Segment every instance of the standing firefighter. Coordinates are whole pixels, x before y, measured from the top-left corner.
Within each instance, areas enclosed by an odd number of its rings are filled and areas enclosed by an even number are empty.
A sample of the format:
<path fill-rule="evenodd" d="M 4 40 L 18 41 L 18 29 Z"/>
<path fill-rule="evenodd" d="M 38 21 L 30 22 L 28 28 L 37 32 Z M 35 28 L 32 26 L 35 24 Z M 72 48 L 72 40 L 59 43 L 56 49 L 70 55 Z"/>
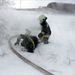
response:
<path fill-rule="evenodd" d="M 33 53 L 35 48 L 37 47 L 38 43 L 38 38 L 35 36 L 33 36 L 29 34 L 20 34 L 17 39 L 17 40 L 15 44 L 16 46 L 18 43 L 18 46 L 22 38 L 21 46 L 22 46 L 26 49 L 28 50 L 26 51 Z"/>
<path fill-rule="evenodd" d="M 39 16 L 39 18 L 40 24 L 42 28 L 41 27 L 41 31 L 38 35 L 39 38 L 41 42 L 44 42 L 44 44 L 48 44 L 48 40 L 50 35 L 51 35 L 51 30 L 47 22 L 46 23 L 47 17 L 46 16 L 43 15 Z"/>

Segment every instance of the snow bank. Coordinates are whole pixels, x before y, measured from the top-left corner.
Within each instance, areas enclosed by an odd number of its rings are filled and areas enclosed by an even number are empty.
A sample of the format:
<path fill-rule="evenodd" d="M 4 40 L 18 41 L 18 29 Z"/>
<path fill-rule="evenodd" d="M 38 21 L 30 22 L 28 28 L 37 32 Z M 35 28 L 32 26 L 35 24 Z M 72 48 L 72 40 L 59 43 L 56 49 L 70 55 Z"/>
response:
<path fill-rule="evenodd" d="M 51 2 L 53 3 L 49 3 L 47 6 L 47 7 L 58 11 L 62 13 L 62 12 L 71 13 L 75 13 L 75 4 L 70 3 L 66 3 L 62 2 L 64 3 L 56 2 Z"/>
<path fill-rule="evenodd" d="M 48 14 L 41 12 L 40 13 L 35 11 L 23 11 L 11 9 L 1 9 L 0 12 L 0 28 L 1 32 L 0 30 L 1 37 L 0 35 L 0 39 L 3 43 L 3 39 L 7 40 L 7 42 L 3 44 L 3 45 L 7 46 L 3 48 L 4 50 L 4 48 L 7 49 L 3 52 L 2 52 L 2 48 L 1 47 L 0 54 L 1 55 L 6 51 L 8 51 L 8 56 L 6 60 L 9 61 L 11 58 L 15 63 L 17 62 L 20 62 L 20 59 L 19 61 L 17 57 L 16 59 L 12 52 L 10 52 L 10 50 L 8 46 L 6 45 L 8 42 L 8 40 L 11 36 L 22 33 L 25 33 L 25 30 L 28 29 L 32 32 L 32 34 L 37 36 L 40 31 L 40 27 L 38 19 L 38 16 L 41 14 L 45 14 L 48 18 L 48 20 L 47 20 L 51 28 L 52 32 L 52 34 L 49 40 L 50 42 L 51 43 L 47 45 L 41 44 L 40 45 L 36 50 L 35 48 L 35 54 L 39 54 L 41 58 L 45 60 L 45 62 L 40 62 L 44 67 L 50 71 L 54 72 L 55 74 L 56 75 L 69 75 L 67 74 L 71 75 L 75 75 L 74 71 L 75 67 L 75 41 L 74 43 L 75 39 L 75 15 L 70 15 L 52 14 Z M 34 59 L 36 62 L 37 60 L 34 55 L 32 59 Z M 25 66 L 23 65 L 22 64 L 22 63 L 21 64 L 19 68 Z M 12 60 L 11 62 L 7 62 L 8 64 L 12 63 Z M 3 69 L 3 72 L 2 70 L 3 75 L 5 74 Z M 8 72 L 7 70 L 6 74 Z M 16 60 L 16 62 L 15 61 L 13 60 Z M 22 75 L 22 73 L 20 74 L 21 75 Z M 21 66 L 22 65 L 23 66 L 21 67 Z M 24 69 L 22 70 L 24 71 Z M 26 72 L 22 72 L 24 73 Z M 33 75 L 35 75 L 34 73 Z M 2 46 L 2 43 L 1 44 Z M 9 57 L 10 56 L 12 57 Z M 18 68 L 18 65 L 17 66 Z M 11 70 L 12 72 L 12 69 Z"/>
<path fill-rule="evenodd" d="M 13 54 L 8 45 L 8 41 L 11 36 L 22 33 L 25 33 L 25 30 L 28 29 L 32 31 L 33 29 L 32 35 L 34 31 L 34 34 L 36 34 L 36 28 L 40 29 L 39 28 L 38 23 L 35 17 L 36 13 L 35 12 L 31 12 L 31 13 L 28 11 L 19 11 L 12 9 L 0 9 L 0 75 L 6 75 L 4 74 L 11 75 L 36 75 L 34 74 L 38 75 L 42 75 L 42 74 L 30 66 L 21 61 L 18 57 Z M 36 25 L 35 27 L 35 23 L 33 22 L 37 22 Z M 32 14 L 35 14 L 33 15 L 35 16 L 31 15 Z"/>

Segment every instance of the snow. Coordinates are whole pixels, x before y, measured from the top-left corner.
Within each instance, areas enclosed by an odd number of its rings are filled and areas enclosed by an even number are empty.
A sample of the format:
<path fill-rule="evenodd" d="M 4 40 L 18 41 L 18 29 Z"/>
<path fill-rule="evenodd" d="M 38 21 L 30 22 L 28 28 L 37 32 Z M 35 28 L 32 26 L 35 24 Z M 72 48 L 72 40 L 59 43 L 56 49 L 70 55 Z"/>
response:
<path fill-rule="evenodd" d="M 0 75 L 36 75 L 34 74 L 39 75 L 37 74 L 41 75 L 42 75 L 42 74 L 27 64 L 26 64 L 23 62 L 18 58 L 9 50 L 7 50 L 8 52 L 6 56 L 2 57 L 0 57 Z"/>
<path fill-rule="evenodd" d="M 37 64 L 41 66 L 56 75 L 75 75 L 75 41 L 75 15 L 69 14 L 57 14 L 48 12 L 48 13 L 36 11 L 26 11 L 10 9 L 0 9 L 0 75 L 36 75 L 44 75 L 29 65 L 25 63 L 14 54 L 13 53 L 10 49 L 8 43 L 9 38 L 14 35 L 22 33 L 25 33 L 25 30 L 28 29 L 32 32 L 32 34 L 37 36 L 40 31 L 40 27 L 38 19 L 38 16 L 42 14 L 45 14 L 48 18 L 47 22 L 48 22 L 51 28 L 52 32 L 52 34 L 49 40 L 50 43 L 46 45 L 42 43 L 43 44 L 39 44 L 38 48 L 35 49 L 35 53 L 32 54 L 28 53 L 27 52 L 26 58 L 27 57 Z M 21 52 L 24 54 L 26 54 L 26 53 Z M 40 60 L 40 64 L 39 62 Z"/>

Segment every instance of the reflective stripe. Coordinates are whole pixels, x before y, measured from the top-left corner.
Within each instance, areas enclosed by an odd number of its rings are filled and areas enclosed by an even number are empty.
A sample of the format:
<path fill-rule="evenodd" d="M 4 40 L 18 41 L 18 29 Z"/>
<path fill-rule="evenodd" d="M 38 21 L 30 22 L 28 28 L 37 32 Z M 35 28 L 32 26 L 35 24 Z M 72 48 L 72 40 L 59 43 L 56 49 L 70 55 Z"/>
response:
<path fill-rule="evenodd" d="M 35 48 L 35 44 L 33 40 L 31 39 L 33 38 L 28 37 L 31 41 L 33 45 L 33 48 Z"/>
<path fill-rule="evenodd" d="M 43 42 L 44 38 L 49 38 L 49 35 L 43 35 L 41 39 Z"/>
<path fill-rule="evenodd" d="M 35 44 L 33 40 L 31 38 L 32 45 L 33 43 L 33 48 L 35 48 Z"/>

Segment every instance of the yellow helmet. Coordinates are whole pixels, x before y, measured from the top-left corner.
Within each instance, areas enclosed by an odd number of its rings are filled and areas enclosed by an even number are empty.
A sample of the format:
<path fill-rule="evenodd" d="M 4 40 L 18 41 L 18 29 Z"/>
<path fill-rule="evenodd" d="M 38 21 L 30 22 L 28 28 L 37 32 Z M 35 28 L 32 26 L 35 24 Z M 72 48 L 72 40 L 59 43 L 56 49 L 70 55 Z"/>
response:
<path fill-rule="evenodd" d="M 48 18 L 44 15 L 40 15 L 39 18 L 40 23 L 41 23 Z"/>

